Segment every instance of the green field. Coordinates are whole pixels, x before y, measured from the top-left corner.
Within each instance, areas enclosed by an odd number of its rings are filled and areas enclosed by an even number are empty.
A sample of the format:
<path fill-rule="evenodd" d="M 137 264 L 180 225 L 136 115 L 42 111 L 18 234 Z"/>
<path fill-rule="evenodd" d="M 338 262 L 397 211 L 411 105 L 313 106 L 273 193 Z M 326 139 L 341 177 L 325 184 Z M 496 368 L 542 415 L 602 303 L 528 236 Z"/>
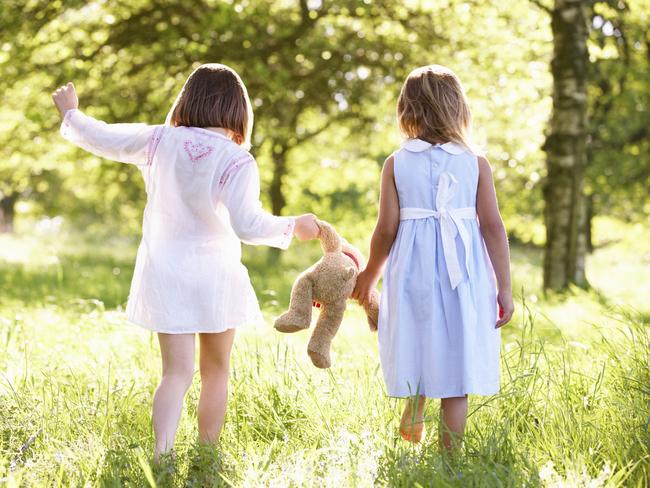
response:
<path fill-rule="evenodd" d="M 306 355 L 307 333 L 284 337 L 271 328 L 272 317 L 287 304 L 291 279 L 319 253 L 314 244 L 295 244 L 284 254 L 282 267 L 268 266 L 264 250 L 246 251 L 253 281 L 268 318 L 266 328 L 242 330 L 236 341 L 231 379 L 229 410 L 220 446 L 213 450 L 196 446 L 195 407 L 199 385 L 198 375 L 187 397 L 187 408 L 180 425 L 175 466 L 153 467 L 150 463 L 153 442 L 149 405 L 161 370 L 155 336 L 126 323 L 122 310 L 127 294 L 136 242 L 116 238 L 100 240 L 74 234 L 49 235 L 32 232 L 0 237 L 0 485 L 13 486 L 330 486 L 340 488 L 351 486 L 621 486 L 644 487 L 650 485 L 650 307 L 650 237 L 646 228 L 605 220 L 596 221 L 597 250 L 589 259 L 589 278 L 595 289 L 545 298 L 540 292 L 540 249 L 514 247 L 513 270 L 519 311 L 503 332 L 501 393 L 490 398 L 472 397 L 463 454 L 459 459 L 443 459 L 436 449 L 437 402 L 430 402 L 427 413 L 428 438 L 416 448 L 402 442 L 397 433 L 401 405 L 385 396 L 375 337 L 369 332 L 358 307 L 351 307 L 334 345 L 332 370 L 315 370 Z"/>

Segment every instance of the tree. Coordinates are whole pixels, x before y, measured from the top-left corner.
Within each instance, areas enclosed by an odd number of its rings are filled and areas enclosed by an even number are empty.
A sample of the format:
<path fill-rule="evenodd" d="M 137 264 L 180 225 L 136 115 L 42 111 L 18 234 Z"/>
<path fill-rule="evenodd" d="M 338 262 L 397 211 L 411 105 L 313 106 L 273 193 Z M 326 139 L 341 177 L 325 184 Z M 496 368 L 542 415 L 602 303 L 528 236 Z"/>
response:
<path fill-rule="evenodd" d="M 0 89 L 3 95 L 0 122 L 0 198 L 4 198 L 9 216 L 14 202 L 22 199 L 21 211 L 67 215 L 75 226 L 102 225 L 129 234 L 136 233 L 145 196 L 137 171 L 92 157 L 61 142 L 56 131 L 59 121 L 48 95 L 56 85 L 71 79 L 77 81 L 82 105 L 90 114 L 110 122 L 137 121 L 160 124 L 191 68 L 202 62 L 221 61 L 239 70 L 253 98 L 256 118 L 253 149 L 262 173 L 263 198 L 275 213 L 314 212 L 334 222 L 350 239 L 365 240 L 376 214 L 378 172 L 385 158 L 400 143 L 393 113 L 400 84 L 410 69 L 428 63 L 444 64 L 457 71 L 464 83 L 475 118 L 477 142 L 485 146 L 492 164 L 504 217 L 512 240 L 543 242 L 541 189 L 547 169 L 541 148 L 550 110 L 552 77 L 547 68 L 553 49 L 551 14 L 530 7 L 530 0 L 488 4 L 460 0 L 405 3 L 392 0 L 369 2 L 359 0 L 272 2 L 257 0 L 224 3 L 214 0 L 119 0 L 108 2 L 6 0 L 0 13 Z M 645 186 L 649 178 L 648 143 L 647 16 L 648 0 L 597 1 L 588 15 L 592 24 L 587 72 L 588 139 L 585 181 L 594 212 L 637 216 L 650 213 Z M 549 133 L 549 148 L 563 139 Z M 548 195 L 549 209 L 561 201 Z"/>
<path fill-rule="evenodd" d="M 587 70 L 589 60 L 587 46 L 588 34 L 588 2 L 584 0 L 555 0 L 553 10 L 547 9 L 551 15 L 551 25 L 553 36 L 553 55 L 551 66 L 553 81 L 553 110 L 546 141 L 543 147 L 547 155 L 547 176 L 544 186 L 546 238 L 544 261 L 544 287 L 548 289 L 561 290 L 572 284 L 587 286 L 585 271 L 586 241 L 585 237 L 586 203 L 584 192 L 584 172 L 587 156 Z"/>
<path fill-rule="evenodd" d="M 547 234 L 544 264 L 544 287 L 552 289 L 564 289 L 571 283 L 588 287 L 585 270 L 585 255 L 592 249 L 591 224 L 594 215 L 608 211 L 623 219 L 646 218 L 650 211 L 647 201 L 647 185 L 650 180 L 650 161 L 648 157 L 650 113 L 649 82 L 646 75 L 649 60 L 648 19 L 643 13 L 650 7 L 647 0 L 621 1 L 556 1 L 553 10 L 534 0 L 533 2 L 551 15 L 554 44 L 554 56 L 551 66 L 554 82 L 554 111 L 546 144 L 548 175 L 544 184 L 545 218 Z"/>

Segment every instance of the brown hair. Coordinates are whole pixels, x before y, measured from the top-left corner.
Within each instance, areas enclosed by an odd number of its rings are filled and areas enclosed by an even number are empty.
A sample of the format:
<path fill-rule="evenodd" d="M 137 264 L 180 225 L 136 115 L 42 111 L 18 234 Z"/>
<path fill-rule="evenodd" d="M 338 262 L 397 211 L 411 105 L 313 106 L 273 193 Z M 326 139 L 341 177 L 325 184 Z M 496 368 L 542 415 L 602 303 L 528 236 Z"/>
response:
<path fill-rule="evenodd" d="M 227 66 L 215 63 L 201 65 L 190 74 L 174 103 L 167 117 L 167 124 L 174 126 L 201 127 L 218 127 L 230 130 L 235 143 L 250 149 L 250 139 L 253 123 L 253 115 L 250 100 L 245 86 L 237 73 Z"/>
<path fill-rule="evenodd" d="M 397 117 L 400 130 L 408 138 L 418 138 L 434 144 L 439 143 L 454 142 L 471 149 L 470 139 L 471 125 L 471 113 L 460 81 L 456 75 L 449 69 L 439 65 L 430 65 L 415 69 L 408 76 L 402 87 L 397 104 Z"/>

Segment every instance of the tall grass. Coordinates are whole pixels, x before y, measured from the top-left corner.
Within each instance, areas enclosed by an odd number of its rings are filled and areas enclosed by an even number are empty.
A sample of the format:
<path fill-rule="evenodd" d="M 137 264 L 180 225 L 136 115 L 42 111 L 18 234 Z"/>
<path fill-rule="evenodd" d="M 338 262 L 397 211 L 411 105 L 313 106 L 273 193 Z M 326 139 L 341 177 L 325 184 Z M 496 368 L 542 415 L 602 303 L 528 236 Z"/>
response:
<path fill-rule="evenodd" d="M 330 486 L 338 488 L 350 486 L 621 486 L 644 487 L 650 483 L 650 341 L 648 315 L 609 305 L 593 293 L 576 295 L 590 310 L 589 320 L 580 319 L 573 330 L 555 324 L 553 316 L 567 305 L 557 298 L 546 303 L 535 290 L 521 293 L 518 316 L 503 334 L 502 391 L 493 397 L 471 397 L 467 431 L 461 457 L 442 457 L 437 448 L 438 401 L 429 402 L 426 412 L 427 436 L 422 446 L 406 445 L 397 434 L 401 403 L 385 396 L 375 341 L 358 309 L 351 308 L 333 347 L 333 367 L 327 371 L 315 370 L 306 354 L 307 334 L 283 336 L 269 329 L 247 329 L 238 334 L 234 351 L 227 419 L 220 446 L 214 450 L 196 445 L 195 409 L 200 384 L 198 376 L 188 395 L 176 447 L 176 462 L 157 467 L 149 463 L 153 445 L 149 406 L 160 368 L 155 336 L 126 324 L 117 308 L 128 292 L 130 255 L 121 247 L 65 250 L 53 243 L 58 262 L 34 255 L 26 262 L 0 262 L 0 483 L 9 486 Z M 254 281 L 270 314 L 285 306 L 291 275 L 304 264 L 288 260 L 286 276 L 263 272 L 263 258 L 252 255 Z M 537 303 L 528 302 L 531 295 L 539 296 Z"/>

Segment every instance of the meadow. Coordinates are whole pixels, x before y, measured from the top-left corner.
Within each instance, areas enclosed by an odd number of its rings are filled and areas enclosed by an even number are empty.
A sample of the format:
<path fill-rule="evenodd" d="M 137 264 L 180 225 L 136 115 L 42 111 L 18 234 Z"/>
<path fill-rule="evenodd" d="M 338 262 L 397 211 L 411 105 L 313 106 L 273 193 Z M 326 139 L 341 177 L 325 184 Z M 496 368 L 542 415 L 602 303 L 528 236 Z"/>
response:
<path fill-rule="evenodd" d="M 397 434 L 401 403 L 385 395 L 375 336 L 369 332 L 359 309 L 351 305 L 333 347 L 333 367 L 325 372 L 314 368 L 306 355 L 307 334 L 282 335 L 271 329 L 272 318 L 286 306 L 292 278 L 320 254 L 316 245 L 294 243 L 276 267 L 268 264 L 264 249 L 246 249 L 246 261 L 267 319 L 267 327 L 250 327 L 237 334 L 231 375 L 229 411 L 220 445 L 211 449 L 196 444 L 195 408 L 199 385 L 198 374 L 188 395 L 176 445 L 176 462 L 157 468 L 150 463 L 153 441 L 149 405 L 161 371 L 155 335 L 126 323 L 122 310 L 127 297 L 136 242 L 132 239 L 35 229 L 0 237 L 0 486 L 177 486 L 298 487 L 437 486 L 647 487 L 650 483 L 650 269 L 650 236 L 647 228 L 599 218 L 595 226 L 596 249 L 588 260 L 591 291 L 573 290 L 563 295 L 541 294 L 540 248 L 513 245 L 513 271 L 517 300 L 517 315 L 502 332 L 502 390 L 493 397 L 471 397 L 467 432 L 460 457 L 442 457 L 437 448 L 438 403 L 432 400 L 427 407 L 427 439 L 418 447 L 405 444 Z"/>

